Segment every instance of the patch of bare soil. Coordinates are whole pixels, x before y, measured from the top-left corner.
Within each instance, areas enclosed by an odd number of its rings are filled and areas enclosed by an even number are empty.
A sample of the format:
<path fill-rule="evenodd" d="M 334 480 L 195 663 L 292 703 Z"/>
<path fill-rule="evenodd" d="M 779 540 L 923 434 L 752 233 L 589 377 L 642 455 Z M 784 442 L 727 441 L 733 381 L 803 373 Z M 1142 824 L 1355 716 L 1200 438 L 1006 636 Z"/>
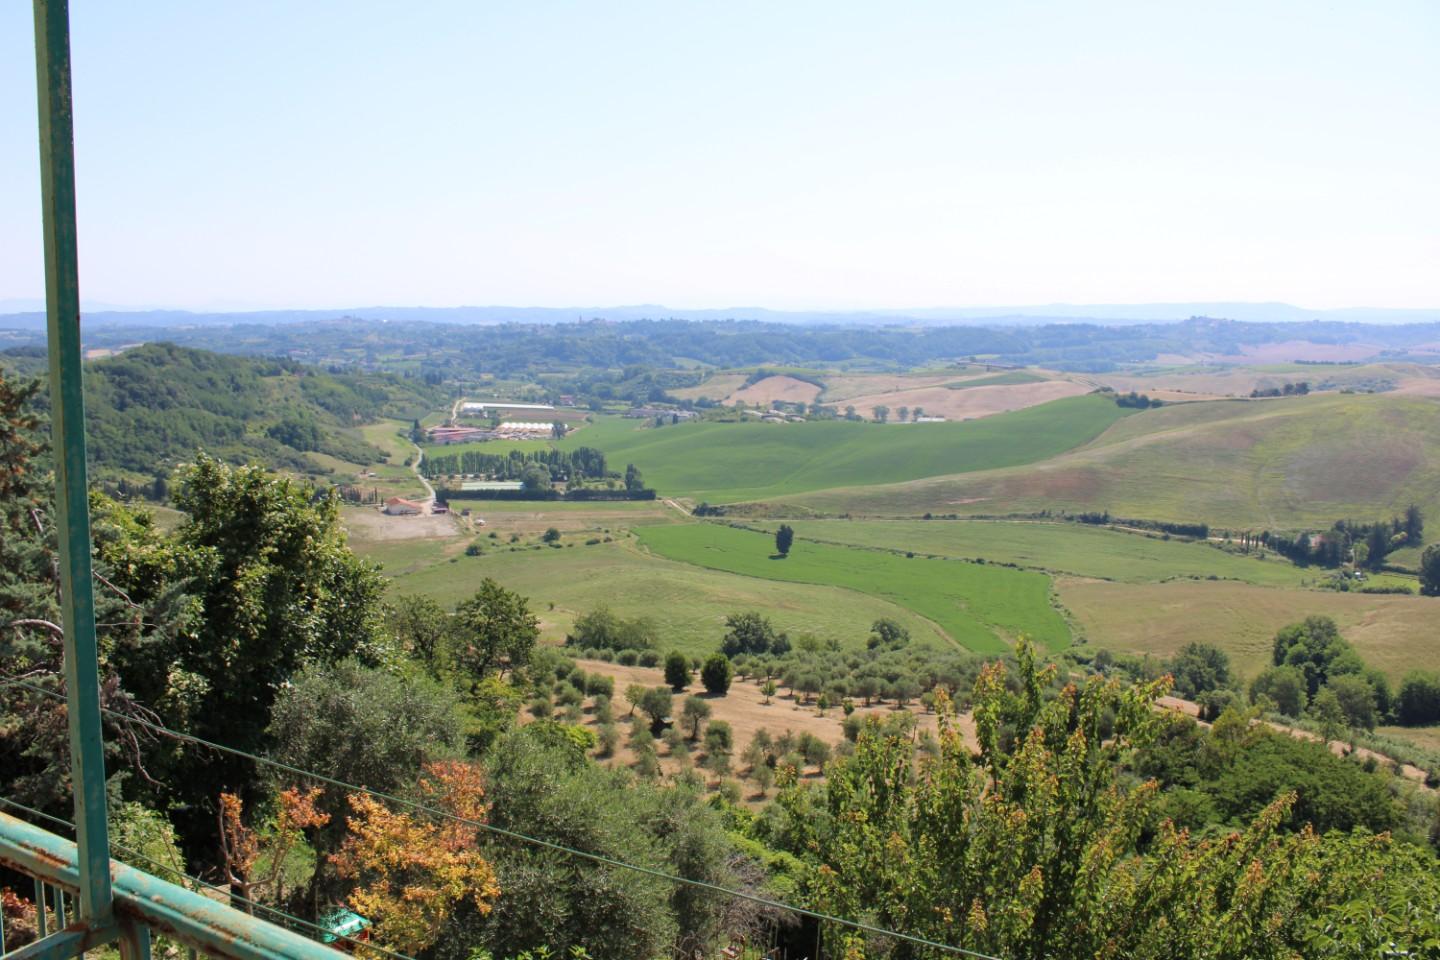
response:
<path fill-rule="evenodd" d="M 356 538 L 372 541 L 391 541 L 417 539 L 445 539 L 455 536 L 460 532 L 454 515 L 393 516 L 384 514 L 374 507 L 346 508 L 342 513 L 342 521 L 348 532 Z"/>
<path fill-rule="evenodd" d="M 875 393 L 846 400 L 845 406 L 854 406 L 861 416 L 870 416 L 875 405 L 889 406 L 891 418 L 898 417 L 898 407 L 922 408 L 927 416 L 943 416 L 951 420 L 973 419 L 1026 408 L 1066 397 L 1082 395 L 1090 392 L 1091 387 L 1067 380 L 1052 380 L 1038 383 L 980 386 L 962 390 L 953 390 L 942 387 L 927 387 L 890 393 Z"/>
<path fill-rule="evenodd" d="M 821 716 L 813 701 L 802 705 L 794 695 L 777 693 L 767 704 L 758 680 L 751 679 L 734 681 L 725 696 L 712 696 L 698 683 L 693 683 L 683 691 L 675 694 L 677 715 L 684 698 L 692 694 L 704 698 L 712 710 L 711 719 L 723 720 L 731 725 L 734 735 L 732 776 L 748 778 L 749 768 L 739 759 L 758 731 L 764 730 L 774 738 L 788 731 L 798 735 L 809 732 L 832 746 L 844 740 L 842 724 L 845 714 L 836 706 Z M 631 683 L 651 687 L 665 685 L 663 671 L 657 668 L 632 667 L 596 660 L 581 659 L 575 662 L 587 671 L 613 677 L 615 684 L 613 707 L 617 724 L 625 724 L 630 709 L 623 698 L 624 688 Z M 658 742 L 656 746 L 663 771 L 669 776 L 700 760 L 703 752 L 699 743 L 693 744 L 687 760 L 671 756 L 668 746 Z M 967 713 L 959 718 L 958 726 L 968 745 L 975 750 L 978 743 L 972 718 Z M 937 717 L 912 706 L 918 722 L 916 728 L 937 732 Z M 884 717 L 895 713 L 893 705 L 857 707 L 858 714 Z M 633 766 L 637 759 L 625 744 L 609 762 Z M 801 774 L 810 778 L 821 777 L 822 769 L 808 766 Z M 593 726 L 595 721 L 586 704 L 585 723 Z"/>
<path fill-rule="evenodd" d="M 775 401 L 810 404 L 820 394 L 821 388 L 815 384 L 792 377 L 783 375 L 767 377 L 749 386 L 733 391 L 723 402 L 729 406 L 741 401 L 752 406 L 757 403 L 767 408 Z"/>

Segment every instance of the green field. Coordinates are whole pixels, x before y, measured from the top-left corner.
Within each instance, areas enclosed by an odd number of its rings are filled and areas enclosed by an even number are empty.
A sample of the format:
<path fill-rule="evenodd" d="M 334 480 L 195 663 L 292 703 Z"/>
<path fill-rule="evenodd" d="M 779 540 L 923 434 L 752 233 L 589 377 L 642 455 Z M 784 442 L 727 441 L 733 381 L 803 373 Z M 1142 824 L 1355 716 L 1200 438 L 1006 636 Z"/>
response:
<path fill-rule="evenodd" d="M 1305 571 L 1282 559 L 1260 559 L 1232 554 L 1205 544 L 1121 532 L 1072 523 L 1015 521 L 941 520 L 922 521 L 894 520 L 850 521 L 844 520 L 792 521 L 797 538 L 942 556 L 959 559 L 985 559 L 1053 572 L 1129 582 L 1150 582 L 1176 578 L 1221 578 L 1275 586 L 1297 586 L 1316 577 L 1316 571 Z M 758 525 L 773 531 L 775 522 Z"/>
<path fill-rule="evenodd" d="M 1214 527 L 1240 530 L 1326 528 L 1336 519 L 1390 517 L 1415 502 L 1431 517 L 1440 517 L 1440 402 L 1427 398 L 1382 394 L 1329 394 L 1261 402 L 1219 401 L 1167 406 L 1116 422 L 1091 444 L 1021 469 L 1003 468 L 887 485 L 828 490 L 787 498 L 774 506 L 854 516 L 918 516 L 926 513 L 989 514 L 1106 510 L 1117 516 L 1176 521 L 1206 521 Z"/>
<path fill-rule="evenodd" d="M 849 649 L 863 649 L 872 621 L 885 616 L 899 621 L 917 638 L 945 642 L 934 626 L 904 607 L 882 597 L 833 586 L 790 583 L 737 575 L 665 559 L 639 550 L 627 539 L 587 546 L 582 540 L 572 547 L 553 549 L 526 545 L 511 553 L 507 545 L 480 557 L 463 557 L 453 543 L 417 540 L 405 546 L 387 545 L 369 555 L 385 560 L 395 593 L 426 593 L 448 607 L 471 595 L 485 576 L 529 597 L 547 639 L 561 641 L 576 617 L 603 604 L 625 617 L 648 617 L 658 625 L 663 647 L 701 656 L 717 649 L 725 631 L 724 620 L 730 614 L 757 609 L 793 638 L 806 634 L 836 639 Z"/>
<path fill-rule="evenodd" d="M 936 424 L 920 429 L 841 421 L 823 421 L 794 424 L 734 423 L 699 423 L 638 430 L 634 421 L 599 420 L 592 427 L 561 442 L 564 447 L 587 445 L 603 449 L 612 465 L 637 464 L 649 484 L 665 495 L 717 502 L 753 500 L 831 488 L 881 484 L 1028 464 L 1047 459 L 1092 440 L 1130 412 L 1101 397 L 1087 396 L 1061 400 L 1028 409 L 967 422 Z"/>
<path fill-rule="evenodd" d="M 1069 630 L 1049 599 L 1049 578 L 1041 574 L 996 566 L 937 559 L 909 558 L 884 552 L 798 541 L 787 559 L 772 558 L 773 540 L 769 535 L 711 523 L 638 528 L 637 533 L 643 546 L 667 558 L 764 580 L 837 586 L 883 598 L 917 613 L 938 625 L 949 637 L 973 651 L 991 653 L 1005 651 L 1016 636 L 1023 633 L 1054 650 L 1069 644 Z"/>

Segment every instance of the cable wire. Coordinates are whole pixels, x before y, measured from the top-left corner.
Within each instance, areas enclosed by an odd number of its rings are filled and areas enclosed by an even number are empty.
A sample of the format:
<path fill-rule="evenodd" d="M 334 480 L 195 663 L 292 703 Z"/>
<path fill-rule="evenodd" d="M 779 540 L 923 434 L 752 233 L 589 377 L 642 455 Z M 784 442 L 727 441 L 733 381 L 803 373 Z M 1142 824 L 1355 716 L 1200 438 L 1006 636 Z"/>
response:
<path fill-rule="evenodd" d="M 925 947 L 980 960 L 1002 960 L 991 955 L 858 921 L 835 916 L 701 880 L 683 877 L 527 835 L 505 828 L 459 816 L 437 808 L 346 782 L 272 759 L 174 730 L 152 722 L 102 707 L 101 712 L 123 722 L 137 725 L 169 738 L 209 748 L 342 789 L 365 794 L 378 799 L 476 828 L 483 831 L 605 865 L 644 874 L 673 883 L 701 889 L 863 932 L 894 938 Z M 0 681 L 0 686 L 19 686 L 59 700 L 66 700 L 63 695 L 20 680 Z"/>
<path fill-rule="evenodd" d="M 274 907 L 236 894 L 230 889 L 206 881 L 170 866 L 146 854 L 111 840 L 111 847 L 131 857 L 146 861 L 153 866 L 177 875 L 196 885 L 205 887 L 227 897 L 286 920 L 361 946 L 385 954 L 398 960 L 417 960 L 413 957 L 381 946 L 369 941 L 361 941 L 349 936 L 334 933 L 311 921 L 305 920 Z M 75 827 L 73 823 L 19 803 L 9 798 L 0 796 L 0 804 L 22 811 L 73 831 Z"/>

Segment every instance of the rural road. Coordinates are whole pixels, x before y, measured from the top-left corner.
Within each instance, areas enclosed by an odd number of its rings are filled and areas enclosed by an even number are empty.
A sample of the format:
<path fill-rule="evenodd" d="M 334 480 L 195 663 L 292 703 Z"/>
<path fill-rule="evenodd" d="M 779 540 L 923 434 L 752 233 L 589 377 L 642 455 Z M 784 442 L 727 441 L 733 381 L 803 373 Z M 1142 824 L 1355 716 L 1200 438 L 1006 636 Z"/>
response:
<path fill-rule="evenodd" d="M 411 467 L 418 481 L 422 484 L 426 491 L 426 498 L 423 502 L 427 514 L 431 512 L 436 496 L 433 486 L 420 472 L 420 467 L 424 455 L 422 449 L 412 441 L 415 452 Z"/>

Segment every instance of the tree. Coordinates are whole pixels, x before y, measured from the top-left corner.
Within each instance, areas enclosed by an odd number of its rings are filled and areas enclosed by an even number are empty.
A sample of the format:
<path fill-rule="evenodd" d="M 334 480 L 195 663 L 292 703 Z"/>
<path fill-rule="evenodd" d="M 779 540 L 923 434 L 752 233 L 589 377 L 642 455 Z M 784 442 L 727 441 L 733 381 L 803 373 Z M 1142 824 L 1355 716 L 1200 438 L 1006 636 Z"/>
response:
<path fill-rule="evenodd" d="M 867 647 L 872 650 L 877 649 L 891 650 L 903 647 L 909 643 L 910 637 L 909 631 L 899 623 L 889 618 L 876 619 L 872 624 L 870 637 L 867 642 Z"/>
<path fill-rule="evenodd" d="M 769 704 L 777 690 L 777 685 L 773 679 L 768 678 L 761 684 L 761 692 L 764 698 L 764 703 Z"/>
<path fill-rule="evenodd" d="M 872 918 L 871 923 L 991 955 L 1036 960 L 1043 957 L 1124 957 L 1136 960 L 1360 955 L 1389 938 L 1413 951 L 1439 927 L 1431 912 L 1374 910 L 1354 917 L 1356 883 L 1380 903 L 1409 903 L 1412 896 L 1440 897 L 1432 858 L 1384 835 L 1322 836 L 1310 831 L 1281 831 L 1296 794 L 1269 795 L 1258 816 L 1242 831 L 1214 836 L 1186 830 L 1160 817 L 1158 785 L 1129 777 L 1127 763 L 1172 723 L 1151 708 L 1167 682 L 1128 686 L 1099 677 L 1067 684 L 1051 697 L 1055 668 L 1037 669 L 1030 651 L 1021 647 L 1017 677 L 998 665 L 986 665 L 976 685 L 974 717 L 981 751 L 978 764 L 964 743 L 950 703 L 941 703 L 938 755 L 918 757 L 909 738 L 872 728 L 860 734 L 853 756 L 831 762 L 823 792 L 796 781 L 782 788 L 776 802 L 787 817 L 787 848 L 814 850 L 819 862 L 816 895 L 831 913 Z M 884 955 L 886 943 L 854 933 L 844 945 L 856 955 Z"/>
<path fill-rule="evenodd" d="M 699 697 L 694 695 L 687 697 L 682 708 L 682 719 L 691 729 L 690 737 L 692 741 L 699 739 L 700 727 L 711 716 L 711 709 L 708 703 Z"/>
<path fill-rule="evenodd" d="M 304 668 L 276 699 L 269 730 L 275 758 L 289 765 L 386 793 L 400 793 L 412 786 L 427 764 L 461 756 L 465 742 L 457 699 L 448 687 L 425 677 L 409 677 L 349 660 L 334 665 L 314 664 Z M 320 809 L 333 818 L 334 828 L 341 827 L 347 798 L 329 788 L 317 800 Z"/>
<path fill-rule="evenodd" d="M 722 654 L 716 653 L 707 658 L 702 667 L 701 672 L 702 681 L 707 691 L 712 694 L 722 696 L 727 694 L 733 677 L 733 668 L 729 659 Z"/>
<path fill-rule="evenodd" d="M 1420 591 L 1423 596 L 1440 597 L 1440 544 L 1433 544 L 1426 548 L 1422 555 L 1420 565 Z"/>
<path fill-rule="evenodd" d="M 1229 658 L 1225 652 L 1214 645 L 1192 641 L 1182 647 L 1168 665 L 1169 670 L 1174 679 L 1174 690 L 1178 696 L 1193 699 L 1202 693 L 1223 688 L 1228 685 L 1230 678 Z"/>
<path fill-rule="evenodd" d="M 332 817 L 318 808 L 316 801 L 322 791 L 316 787 L 305 791 L 295 788 L 281 790 L 276 798 L 277 811 L 272 823 L 259 832 L 248 827 L 243 822 L 243 803 L 237 795 L 221 792 L 219 799 L 220 818 L 219 835 L 226 881 L 232 892 L 245 902 L 244 907 L 249 914 L 254 915 L 253 904 L 263 897 L 270 902 L 284 902 L 286 881 L 295 887 L 304 882 L 303 871 L 295 871 L 292 855 L 305 846 L 304 829 L 324 827 Z"/>
<path fill-rule="evenodd" d="M 1372 731 L 1378 723 L 1376 690 L 1368 680 L 1358 675 L 1342 675 L 1332 679 L 1324 689 L 1329 690 L 1336 698 L 1348 726 Z"/>
<path fill-rule="evenodd" d="M 652 726 L 658 726 L 671 715 L 673 708 L 673 695 L 670 689 L 663 687 L 654 687 L 646 690 L 639 703 L 639 709 L 650 717 Z"/>
<path fill-rule="evenodd" d="M 387 610 L 386 624 L 391 634 L 405 651 L 425 666 L 432 676 L 438 676 L 449 642 L 451 616 L 430 596 L 423 594 L 399 596 Z"/>
<path fill-rule="evenodd" d="M 628 492 L 635 493 L 641 492 L 645 489 L 642 475 L 640 470 L 632 463 L 627 465 L 624 477 L 625 488 Z"/>
<path fill-rule="evenodd" d="M 1311 717 L 1320 725 L 1322 737 L 1327 741 L 1339 739 L 1343 735 L 1347 725 L 1347 716 L 1335 691 L 1328 687 L 1324 687 L 1317 694 L 1310 704 L 1308 711 Z"/>
<path fill-rule="evenodd" d="M 637 708 L 639 708 L 642 701 L 648 688 L 641 684 L 635 683 L 627 685 L 623 694 L 626 701 L 630 704 L 631 708 L 629 715 L 633 716 Z"/>
<path fill-rule="evenodd" d="M 898 419 L 902 422 L 909 420 L 909 408 L 906 406 L 900 406 L 897 411 Z"/>
<path fill-rule="evenodd" d="M 1410 503 L 1405 512 L 1403 522 L 1403 530 L 1407 545 L 1419 545 L 1423 540 L 1424 525 L 1422 512 L 1418 506 Z"/>
<path fill-rule="evenodd" d="M 882 405 L 877 405 L 872 408 L 873 418 L 878 422 L 883 423 L 887 422 L 890 410 L 888 406 Z"/>
<path fill-rule="evenodd" d="M 1277 666 L 1286 665 L 1296 667 L 1305 679 L 1307 696 L 1313 697 L 1332 676 L 1363 672 L 1364 664 L 1347 641 L 1343 639 L 1334 620 L 1326 616 L 1312 616 L 1301 622 L 1288 625 L 1276 633 L 1273 643 L 1273 663 Z"/>
<path fill-rule="evenodd" d="M 523 471 L 521 477 L 522 490 L 531 494 L 542 493 L 551 490 L 551 477 L 548 468 L 532 462 Z"/>
<path fill-rule="evenodd" d="M 472 824 L 486 818 L 483 783 L 479 769 L 459 762 L 431 763 L 418 785 L 418 798 L 458 819 L 394 812 L 366 793 L 349 797 L 353 815 L 346 820 L 349 833 L 334 860 L 339 875 L 355 884 L 347 899 L 354 909 L 374 922 L 375 941 L 383 947 L 410 955 L 424 951 L 448 935 L 447 927 L 464 904 L 484 916 L 500 893 L 494 870 L 479 848 L 480 827 Z"/>
<path fill-rule="evenodd" d="M 543 542 L 549 544 L 558 543 L 561 539 L 562 535 L 558 528 L 550 527 L 544 533 L 542 537 Z"/>
<path fill-rule="evenodd" d="M 727 615 L 726 622 L 727 631 L 722 639 L 721 652 L 730 658 L 742 654 L 759 654 L 772 653 L 778 655 L 784 651 L 778 649 L 780 641 L 784 639 L 784 650 L 789 650 L 789 643 L 782 633 L 777 635 L 769 621 L 756 611 Z"/>
<path fill-rule="evenodd" d="M 671 651 L 666 657 L 664 663 L 664 676 L 667 683 L 676 691 L 682 691 L 689 685 L 691 678 L 689 660 L 684 654 L 678 651 Z"/>
<path fill-rule="evenodd" d="M 1280 713 L 1293 717 L 1299 717 L 1303 714 L 1308 698 L 1304 676 L 1298 668 L 1291 666 L 1270 667 L 1259 674 L 1251 683 L 1250 694 L 1252 702 L 1260 702 L 1263 698 L 1269 700 Z"/>
<path fill-rule="evenodd" d="M 729 723 L 723 720 L 714 720 L 709 723 L 706 729 L 704 740 L 705 751 L 709 754 L 722 753 L 728 756 L 733 751 L 734 743 L 733 732 Z"/>
<path fill-rule="evenodd" d="M 459 605 L 455 617 L 457 640 L 456 665 L 470 675 L 472 686 L 493 670 L 513 670 L 526 664 L 539 636 L 539 620 L 529 611 L 527 598 L 507 590 L 487 576 L 473 596 Z"/>
<path fill-rule="evenodd" d="M 1440 674 L 1412 670 L 1403 678 L 1396 696 L 1396 713 L 1399 723 L 1408 726 L 1419 726 L 1440 722 Z"/>
<path fill-rule="evenodd" d="M 794 530 L 787 524 L 782 523 L 777 529 L 775 533 L 775 543 L 777 552 L 781 557 L 788 556 L 794 537 Z"/>

